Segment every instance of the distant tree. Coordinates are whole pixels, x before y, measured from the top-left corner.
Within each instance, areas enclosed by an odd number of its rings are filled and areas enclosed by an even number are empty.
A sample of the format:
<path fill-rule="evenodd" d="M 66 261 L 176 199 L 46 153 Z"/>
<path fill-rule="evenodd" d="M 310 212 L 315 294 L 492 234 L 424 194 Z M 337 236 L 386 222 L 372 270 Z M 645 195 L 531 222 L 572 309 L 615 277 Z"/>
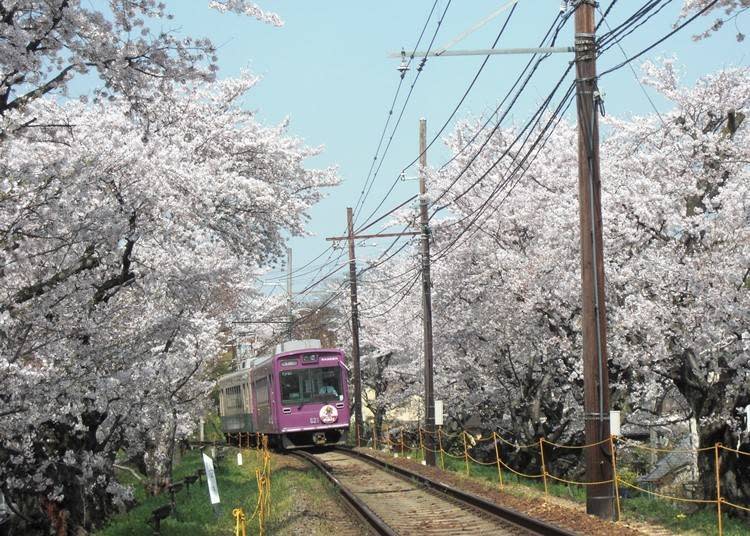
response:
<path fill-rule="evenodd" d="M 315 339 L 320 340 L 323 347 L 333 347 L 337 346 L 338 342 L 336 338 L 335 329 L 340 323 L 339 317 L 341 312 L 332 304 L 328 304 L 326 299 L 318 299 L 305 304 L 296 316 L 293 326 L 293 338 L 298 339 Z"/>

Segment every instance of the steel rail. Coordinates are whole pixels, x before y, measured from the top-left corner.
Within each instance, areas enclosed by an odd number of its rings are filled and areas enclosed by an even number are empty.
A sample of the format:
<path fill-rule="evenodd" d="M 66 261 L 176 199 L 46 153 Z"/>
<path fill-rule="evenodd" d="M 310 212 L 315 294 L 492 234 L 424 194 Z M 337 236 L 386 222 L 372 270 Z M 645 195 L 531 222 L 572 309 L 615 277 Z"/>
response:
<path fill-rule="evenodd" d="M 399 536 L 389 526 L 362 501 L 344 486 L 334 475 L 331 467 L 308 452 L 302 450 L 299 450 L 288 453 L 294 456 L 300 457 L 310 463 L 322 472 L 326 477 L 335 487 L 346 503 L 370 529 L 380 536 Z"/>
<path fill-rule="evenodd" d="M 334 450 L 354 456 L 366 461 L 371 464 L 392 472 L 404 478 L 414 480 L 428 488 L 474 508 L 493 515 L 520 528 L 540 535 L 557 536 L 575 536 L 576 533 L 531 517 L 509 508 L 501 506 L 476 495 L 462 491 L 443 483 L 435 481 L 420 474 L 387 462 L 378 458 L 350 448 L 340 447 L 335 447 Z M 308 456 L 315 457 L 306 453 Z"/>

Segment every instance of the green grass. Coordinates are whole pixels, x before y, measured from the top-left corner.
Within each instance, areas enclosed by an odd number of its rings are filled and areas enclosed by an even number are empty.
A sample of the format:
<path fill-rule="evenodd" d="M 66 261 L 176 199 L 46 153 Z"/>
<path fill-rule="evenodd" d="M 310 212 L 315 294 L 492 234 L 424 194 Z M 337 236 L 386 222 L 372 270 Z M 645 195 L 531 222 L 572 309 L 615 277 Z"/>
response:
<path fill-rule="evenodd" d="M 215 515 L 209 501 L 205 478 L 201 486 L 197 481 L 190 489 L 190 497 L 184 489 L 176 495 L 177 514 L 164 519 L 161 524 L 163 536 L 182 536 L 187 535 L 208 536 L 233 534 L 234 527 L 233 508 L 242 507 L 248 516 L 253 512 L 257 497 L 257 486 L 255 474 L 256 462 L 256 454 L 252 451 L 244 450 L 244 466 L 236 466 L 236 451 L 230 450 L 225 458 L 215 465 L 220 498 L 219 515 Z M 147 521 L 154 509 L 169 503 L 169 495 L 165 493 L 159 496 L 146 496 L 142 485 L 128 471 L 118 471 L 118 477 L 122 483 L 129 484 L 133 486 L 138 505 L 127 513 L 113 517 L 107 526 L 96 534 L 102 536 L 150 535 L 152 531 Z M 199 451 L 195 450 L 187 454 L 175 469 L 175 481 L 193 473 L 203 466 Z"/>
<path fill-rule="evenodd" d="M 666 527 L 679 534 L 706 535 L 717 534 L 717 515 L 715 506 L 700 507 L 696 509 L 694 505 L 685 506 L 685 504 L 639 493 L 634 496 L 621 499 L 622 520 L 633 520 L 650 522 Z M 544 485 L 541 479 L 522 478 L 503 469 L 504 492 L 525 497 L 543 495 Z M 548 491 L 550 495 L 584 503 L 586 495 L 585 487 L 580 485 L 570 485 L 553 482 L 548 481 Z M 485 481 L 494 485 L 498 485 L 498 473 L 495 465 L 487 466 L 469 461 L 469 476 L 474 479 Z M 745 536 L 750 533 L 750 525 L 740 519 L 728 516 L 725 509 L 722 519 L 724 536 Z M 466 465 L 464 460 L 450 457 L 446 455 L 443 459 L 446 470 L 466 475 Z M 405 456 L 410 456 L 413 460 L 421 461 L 421 451 L 404 451 Z M 440 467 L 441 461 L 438 454 L 437 462 Z"/>
<path fill-rule="evenodd" d="M 248 517 L 247 534 L 258 533 L 257 520 L 249 520 L 255 508 L 258 494 L 255 469 L 259 467 L 258 451 L 243 449 L 243 466 L 236 466 L 236 449 L 231 448 L 222 462 L 215 463 L 217 480 L 221 500 L 219 516 L 215 515 L 210 504 L 206 483 L 192 485 L 189 497 L 184 489 L 177 496 L 177 518 L 171 516 L 162 521 L 161 528 L 163 536 L 213 536 L 234 534 L 234 521 L 232 510 L 240 506 Z M 272 454 L 270 514 L 266 522 L 266 534 L 292 533 L 319 534 L 331 534 L 336 532 L 336 522 L 326 515 L 335 496 L 333 486 L 318 472 L 291 462 L 288 457 L 282 457 Z M 120 483 L 132 485 L 138 505 L 127 513 L 113 517 L 107 526 L 98 532 L 96 536 L 119 536 L 152 535 L 152 530 L 146 522 L 153 510 L 169 502 L 169 494 L 154 497 L 146 496 L 142 483 L 127 471 L 117 471 Z M 175 481 L 203 467 L 199 450 L 187 454 L 175 469 Z"/>

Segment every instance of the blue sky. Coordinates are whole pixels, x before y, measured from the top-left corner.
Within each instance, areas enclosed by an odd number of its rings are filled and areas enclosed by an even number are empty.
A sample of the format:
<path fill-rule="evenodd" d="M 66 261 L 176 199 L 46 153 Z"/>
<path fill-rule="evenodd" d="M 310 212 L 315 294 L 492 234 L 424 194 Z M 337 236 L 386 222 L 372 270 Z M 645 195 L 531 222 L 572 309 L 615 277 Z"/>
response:
<path fill-rule="evenodd" d="M 296 268 L 311 260 L 329 246 L 323 238 L 344 231 L 346 206 L 354 206 L 362 189 L 398 82 L 397 60 L 387 58 L 387 52 L 413 47 L 434 0 L 364 2 L 336 0 L 259 0 L 262 7 L 276 12 L 285 20 L 285 27 L 275 28 L 246 17 L 218 13 L 207 8 L 208 0 L 167 0 L 168 9 L 175 15 L 174 25 L 181 33 L 211 38 L 218 47 L 220 77 L 231 77 L 248 68 L 263 79 L 247 99 L 247 106 L 258 110 L 261 121 L 274 124 L 289 116 L 291 134 L 303 138 L 308 145 L 325 145 L 325 153 L 309 162 L 315 166 L 338 165 L 342 184 L 328 192 L 328 198 L 312 210 L 309 231 L 315 236 L 290 240 Z M 418 118 L 428 119 L 428 137 L 445 121 L 484 58 L 480 57 L 430 58 L 416 85 L 406 112 L 363 211 L 369 215 L 403 167 L 417 155 Z M 747 64 L 750 47 L 736 42 L 734 23 L 707 40 L 695 42 L 690 37 L 709 25 L 716 15 L 700 19 L 643 57 L 676 56 L 688 82 L 722 67 Z M 495 107 L 529 57 L 493 56 L 457 117 L 484 114 Z M 529 47 L 537 44 L 560 8 L 560 0 L 521 0 L 499 47 Z M 651 108 L 629 69 L 622 69 L 600 82 L 609 115 L 648 114 Z M 445 44 L 507 2 L 504 0 L 452 1 L 436 39 L 436 45 Z M 513 121 L 523 122 L 551 88 L 571 57 L 560 54 L 546 61 L 512 114 Z M 682 2 L 678 0 L 621 43 L 628 54 L 641 50 L 672 29 Z M 453 48 L 457 49 L 489 48 L 505 18 L 503 14 Z M 402 182 L 384 204 L 389 209 L 415 193 L 417 182 Z M 608 18 L 612 26 L 632 13 L 641 2 L 620 0 Z M 600 71 L 623 60 L 620 50 L 613 48 L 598 62 Z M 308 269 L 295 278 L 294 290 L 304 289 L 315 275 Z M 438 166 L 448 155 L 440 146 L 428 155 L 429 164 Z M 572 21 L 558 40 L 560 45 L 572 45 Z M 372 257 L 380 251 L 375 247 L 360 248 L 362 257 Z M 738 19 L 739 29 L 750 30 L 750 16 Z M 432 37 L 438 16 L 436 12 L 426 31 L 427 38 Z M 442 12 L 448 0 L 438 0 L 437 12 Z M 655 104 L 664 110 L 665 103 L 657 99 Z M 405 80 L 410 84 L 415 70 Z"/>

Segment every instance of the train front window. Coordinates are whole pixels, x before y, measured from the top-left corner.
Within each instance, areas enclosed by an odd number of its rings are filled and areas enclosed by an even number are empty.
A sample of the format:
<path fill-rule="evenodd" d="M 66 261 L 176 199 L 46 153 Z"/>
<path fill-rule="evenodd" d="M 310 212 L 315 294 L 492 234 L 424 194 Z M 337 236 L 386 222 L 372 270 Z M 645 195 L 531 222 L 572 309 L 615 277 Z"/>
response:
<path fill-rule="evenodd" d="M 340 380 L 341 376 L 339 367 L 322 367 L 314 368 L 281 371 L 280 380 L 282 404 L 302 404 L 312 402 L 325 402 L 342 400 L 343 393 Z"/>

